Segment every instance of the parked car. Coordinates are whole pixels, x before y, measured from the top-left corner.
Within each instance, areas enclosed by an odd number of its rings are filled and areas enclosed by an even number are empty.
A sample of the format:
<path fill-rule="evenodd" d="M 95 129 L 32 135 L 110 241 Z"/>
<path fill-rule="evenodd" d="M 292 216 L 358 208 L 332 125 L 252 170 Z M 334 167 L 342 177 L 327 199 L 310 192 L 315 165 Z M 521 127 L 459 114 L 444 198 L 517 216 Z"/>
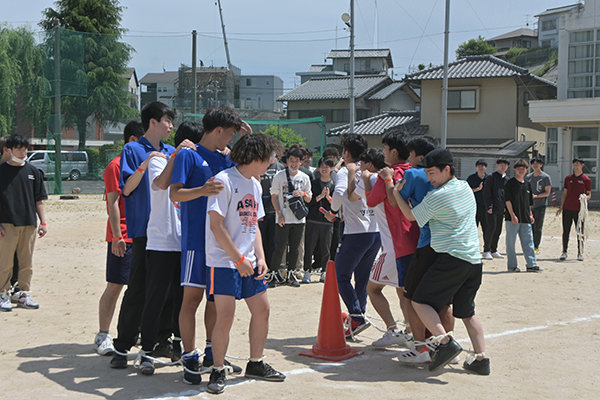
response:
<path fill-rule="evenodd" d="M 61 151 L 61 178 L 67 178 L 71 180 L 77 180 L 87 175 L 88 173 L 88 154 L 84 151 Z M 55 178 L 55 152 L 47 150 L 35 150 L 30 152 L 27 161 L 34 166 L 43 172 L 46 178 Z"/>

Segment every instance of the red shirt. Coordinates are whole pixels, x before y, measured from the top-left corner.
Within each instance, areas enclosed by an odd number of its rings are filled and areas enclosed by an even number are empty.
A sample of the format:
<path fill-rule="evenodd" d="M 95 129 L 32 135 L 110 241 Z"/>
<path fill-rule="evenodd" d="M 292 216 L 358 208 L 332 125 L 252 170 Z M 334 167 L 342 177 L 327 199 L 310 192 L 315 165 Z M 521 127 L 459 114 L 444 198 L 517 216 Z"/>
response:
<path fill-rule="evenodd" d="M 563 209 L 575 211 L 580 211 L 580 205 L 579 196 L 591 190 L 591 179 L 583 173 L 577 177 L 573 174 L 566 176 L 564 182 L 564 187 L 567 191 L 567 196 L 564 204 Z"/>
<path fill-rule="evenodd" d="M 407 219 L 402 212 L 399 207 L 391 205 L 387 197 L 386 184 L 382 178 L 379 176 L 367 199 L 367 206 L 374 207 L 383 202 L 389 228 L 394 244 L 394 250 L 397 258 L 403 257 L 415 253 L 420 231 L 416 222 L 412 222 Z M 412 168 L 410 163 L 393 164 L 391 167 L 394 171 L 393 178 L 394 185 L 398 180 L 403 180 L 405 170 Z"/>
<path fill-rule="evenodd" d="M 110 162 L 105 169 L 104 174 L 105 194 L 113 192 L 118 192 L 119 196 L 119 202 L 121 235 L 125 240 L 126 242 L 131 243 L 133 240 L 127 237 L 127 233 L 125 213 L 125 208 L 124 199 L 121 195 L 121 191 L 119 187 L 120 167 L 121 156 L 119 155 Z M 107 221 L 106 241 L 110 242 L 114 236 L 110 224 L 110 220 Z M 108 211 L 108 197 L 107 200 L 107 213 Z"/>

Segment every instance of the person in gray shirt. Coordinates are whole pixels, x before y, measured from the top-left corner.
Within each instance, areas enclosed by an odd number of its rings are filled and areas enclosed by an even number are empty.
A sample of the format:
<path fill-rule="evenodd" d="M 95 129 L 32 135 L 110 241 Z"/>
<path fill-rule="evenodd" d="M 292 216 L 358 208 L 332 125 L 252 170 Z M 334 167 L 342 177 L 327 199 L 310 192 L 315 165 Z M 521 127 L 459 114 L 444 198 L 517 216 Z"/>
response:
<path fill-rule="evenodd" d="M 534 218 L 533 233 L 535 253 L 539 253 L 539 248 L 542 236 L 542 231 L 548 198 L 550 194 L 552 185 L 550 176 L 541 170 L 545 162 L 540 158 L 533 158 L 531 162 L 533 173 L 531 173 L 526 176 L 526 180 L 530 183 L 532 190 L 534 204 L 532 210 Z"/>

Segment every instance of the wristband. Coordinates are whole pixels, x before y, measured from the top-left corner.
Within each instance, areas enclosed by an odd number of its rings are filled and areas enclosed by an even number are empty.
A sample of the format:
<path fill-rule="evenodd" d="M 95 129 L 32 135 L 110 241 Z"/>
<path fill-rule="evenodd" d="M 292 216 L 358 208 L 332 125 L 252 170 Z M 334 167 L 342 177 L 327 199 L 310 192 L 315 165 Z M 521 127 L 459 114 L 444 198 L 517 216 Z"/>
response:
<path fill-rule="evenodd" d="M 171 154 L 171 158 L 175 158 L 177 154 L 177 151 L 176 151 Z"/>
<path fill-rule="evenodd" d="M 242 256 L 240 260 L 234 264 L 237 265 L 235 266 L 239 266 L 245 259 L 245 256 Z"/>
<path fill-rule="evenodd" d="M 111 242 L 119 241 L 123 239 L 122 235 L 121 237 L 113 237 L 111 240 Z"/>
<path fill-rule="evenodd" d="M 391 178 L 389 178 L 385 180 L 384 183 L 393 182 L 393 179 Z"/>
<path fill-rule="evenodd" d="M 143 174 L 145 171 L 144 169 L 140 168 L 138 168 L 137 171 Z"/>
<path fill-rule="evenodd" d="M 366 190 L 365 195 L 368 196 L 371 192 L 371 190 L 367 191 Z"/>
<path fill-rule="evenodd" d="M 48 225 L 44 222 L 40 222 L 40 225 L 44 226 Z"/>

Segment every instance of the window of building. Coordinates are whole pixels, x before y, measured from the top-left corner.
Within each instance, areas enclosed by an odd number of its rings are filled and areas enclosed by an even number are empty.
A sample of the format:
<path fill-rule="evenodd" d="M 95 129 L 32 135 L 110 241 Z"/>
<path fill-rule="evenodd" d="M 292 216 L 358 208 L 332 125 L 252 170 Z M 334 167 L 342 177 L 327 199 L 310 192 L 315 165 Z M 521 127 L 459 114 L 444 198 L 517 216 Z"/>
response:
<path fill-rule="evenodd" d="M 600 34 L 592 30 L 587 30 L 583 31 L 575 31 L 569 33 L 569 50 L 568 55 L 569 59 L 568 66 L 568 98 L 585 98 L 600 97 Z"/>
<path fill-rule="evenodd" d="M 246 78 L 246 86 L 252 86 L 252 79 L 250 78 Z"/>
<path fill-rule="evenodd" d="M 530 97 L 530 93 L 526 91 L 526 92 L 523 93 L 523 104 L 524 106 L 528 106 L 529 105 Z"/>
<path fill-rule="evenodd" d="M 553 20 L 547 20 L 542 22 L 542 26 L 541 30 L 544 31 L 556 30 L 557 26 L 557 20 L 555 19 L 551 19 Z"/>
<path fill-rule="evenodd" d="M 477 94 L 478 90 L 475 88 L 466 88 L 464 89 L 449 89 L 448 94 L 448 110 L 453 110 L 476 111 L 478 107 L 477 106 Z"/>
<path fill-rule="evenodd" d="M 551 165 L 556 165 L 558 159 L 557 155 L 558 145 L 558 128 L 547 128 L 546 152 L 546 164 Z"/>

